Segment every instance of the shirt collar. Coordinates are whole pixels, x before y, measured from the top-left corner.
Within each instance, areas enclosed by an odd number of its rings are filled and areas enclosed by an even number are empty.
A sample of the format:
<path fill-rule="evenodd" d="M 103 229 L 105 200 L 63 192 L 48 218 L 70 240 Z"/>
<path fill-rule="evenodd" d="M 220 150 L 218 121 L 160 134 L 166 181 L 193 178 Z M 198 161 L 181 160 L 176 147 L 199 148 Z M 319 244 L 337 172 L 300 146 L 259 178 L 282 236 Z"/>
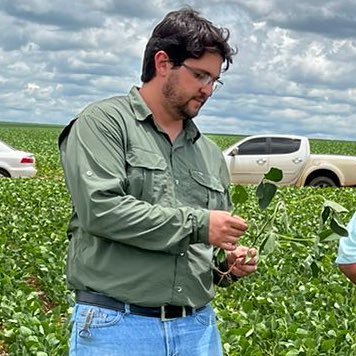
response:
<path fill-rule="evenodd" d="M 135 115 L 135 118 L 139 121 L 143 121 L 147 119 L 145 118 L 152 117 L 152 113 L 144 101 L 139 93 L 139 88 L 135 86 L 133 86 L 130 91 L 128 97 Z"/>
<path fill-rule="evenodd" d="M 200 131 L 199 130 L 195 124 L 192 119 L 187 119 L 189 120 L 184 121 L 184 131 L 185 129 L 187 139 L 192 141 L 192 143 L 194 143 L 198 140 L 201 135 Z"/>
<path fill-rule="evenodd" d="M 133 110 L 135 115 L 135 118 L 139 121 L 143 121 L 149 118 L 153 119 L 152 113 L 144 101 L 139 93 L 139 87 L 133 86 L 130 91 L 128 96 Z M 184 121 L 184 130 L 186 134 L 187 139 L 192 141 L 194 144 L 198 140 L 201 135 L 200 131 L 195 124 L 192 119 L 187 119 L 189 120 Z"/>

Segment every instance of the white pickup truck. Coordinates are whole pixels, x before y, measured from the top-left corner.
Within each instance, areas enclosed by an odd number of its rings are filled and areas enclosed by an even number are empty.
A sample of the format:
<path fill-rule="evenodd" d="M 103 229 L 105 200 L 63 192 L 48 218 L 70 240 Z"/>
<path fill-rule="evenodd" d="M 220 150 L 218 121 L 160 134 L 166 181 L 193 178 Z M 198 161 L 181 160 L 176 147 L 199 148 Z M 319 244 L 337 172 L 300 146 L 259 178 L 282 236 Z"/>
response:
<path fill-rule="evenodd" d="M 283 172 L 283 178 L 281 185 L 309 186 L 318 187 L 337 187 L 356 186 L 356 156 L 334 155 L 330 154 L 324 155 L 314 154 L 310 154 L 310 147 L 308 137 L 289 135 L 256 135 L 245 138 L 223 151 L 224 156 L 230 173 L 232 183 L 237 184 L 258 184 L 261 180 L 264 174 L 272 167 L 280 168 Z"/>

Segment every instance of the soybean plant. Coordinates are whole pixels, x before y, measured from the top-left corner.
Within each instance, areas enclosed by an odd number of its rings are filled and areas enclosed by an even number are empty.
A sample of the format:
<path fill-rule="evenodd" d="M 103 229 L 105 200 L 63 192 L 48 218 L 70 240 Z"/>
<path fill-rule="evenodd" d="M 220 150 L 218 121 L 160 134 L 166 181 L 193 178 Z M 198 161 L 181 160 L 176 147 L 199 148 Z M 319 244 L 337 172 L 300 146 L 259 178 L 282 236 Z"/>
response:
<path fill-rule="evenodd" d="M 278 190 L 277 183 L 281 181 L 283 177 L 283 172 L 277 168 L 271 168 L 269 172 L 264 174 L 263 178 L 255 190 L 255 197 L 257 201 L 259 209 L 256 213 L 262 215 L 262 221 L 259 226 L 252 224 L 245 235 L 251 241 L 250 248 L 256 248 L 258 252 L 258 256 L 267 255 L 273 252 L 277 246 L 281 243 L 289 245 L 293 244 L 307 246 L 308 250 L 308 255 L 304 262 L 304 266 L 311 270 L 314 277 L 320 272 L 319 262 L 322 257 L 321 248 L 321 244 L 338 239 L 343 236 L 348 236 L 347 230 L 341 219 L 341 214 L 348 212 L 347 209 L 335 202 L 327 200 L 321 195 L 316 192 L 312 197 L 321 199 L 322 203 L 320 215 L 320 220 L 314 235 L 310 238 L 302 238 L 294 235 L 294 230 L 291 223 L 292 218 L 288 213 L 287 206 L 283 198 L 279 197 L 272 210 L 268 209 Z M 231 187 L 231 194 L 232 208 L 231 215 L 237 215 L 240 208 L 249 198 L 248 192 L 244 186 L 240 185 L 235 185 Z M 220 266 L 226 259 L 226 254 L 224 250 L 220 249 L 216 249 L 214 253 L 214 268 L 220 277 L 218 285 L 226 278 L 230 278 L 230 273 L 233 266 L 223 272 L 216 266 Z M 246 264 L 250 260 L 251 256 L 247 255 L 245 262 Z M 304 202 L 310 198 L 309 195 Z"/>

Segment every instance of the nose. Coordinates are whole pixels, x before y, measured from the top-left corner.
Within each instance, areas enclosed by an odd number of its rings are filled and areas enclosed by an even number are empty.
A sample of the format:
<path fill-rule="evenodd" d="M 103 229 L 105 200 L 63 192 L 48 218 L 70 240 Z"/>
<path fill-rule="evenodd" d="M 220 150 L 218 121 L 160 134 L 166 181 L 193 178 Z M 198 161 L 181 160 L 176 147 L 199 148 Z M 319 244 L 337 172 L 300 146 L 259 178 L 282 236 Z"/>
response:
<path fill-rule="evenodd" d="M 207 84 L 202 86 L 200 90 L 206 97 L 208 97 L 212 96 L 213 92 L 213 83 L 209 83 Z"/>

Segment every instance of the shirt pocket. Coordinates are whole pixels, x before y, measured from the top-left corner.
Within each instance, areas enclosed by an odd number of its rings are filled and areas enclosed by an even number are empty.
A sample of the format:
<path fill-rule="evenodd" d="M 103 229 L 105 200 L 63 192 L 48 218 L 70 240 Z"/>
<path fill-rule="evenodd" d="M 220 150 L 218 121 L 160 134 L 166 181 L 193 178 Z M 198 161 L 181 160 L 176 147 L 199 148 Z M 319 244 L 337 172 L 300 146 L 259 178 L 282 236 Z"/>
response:
<path fill-rule="evenodd" d="M 196 197 L 199 199 L 200 198 L 204 206 L 201 207 L 206 207 L 210 210 L 226 210 L 228 207 L 228 203 L 227 199 L 226 190 L 220 181 L 214 175 L 196 170 L 190 169 L 190 175 L 197 189 L 192 189 L 191 193 L 197 195 L 201 195 Z"/>
<path fill-rule="evenodd" d="M 137 199 L 145 201 L 152 204 L 158 203 L 163 197 L 167 195 L 169 188 L 169 177 L 168 166 L 164 158 L 160 154 L 138 148 L 134 148 L 128 152 L 126 157 L 128 185 L 127 194 L 133 195 Z"/>

